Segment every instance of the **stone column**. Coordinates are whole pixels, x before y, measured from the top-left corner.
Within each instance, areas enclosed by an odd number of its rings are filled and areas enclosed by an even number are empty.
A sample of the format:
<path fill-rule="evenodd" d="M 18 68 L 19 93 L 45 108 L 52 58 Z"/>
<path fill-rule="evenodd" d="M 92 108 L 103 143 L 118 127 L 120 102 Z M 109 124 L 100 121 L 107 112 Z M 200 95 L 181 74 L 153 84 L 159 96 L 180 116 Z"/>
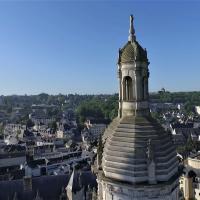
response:
<path fill-rule="evenodd" d="M 122 87 L 123 87 L 121 79 L 121 72 L 120 65 L 118 65 L 118 73 L 119 87 L 119 104 L 118 113 L 118 117 L 121 117 L 122 116 L 121 111 L 122 113 L 121 109 L 122 111 L 122 104 L 121 106 L 122 102 Z"/>

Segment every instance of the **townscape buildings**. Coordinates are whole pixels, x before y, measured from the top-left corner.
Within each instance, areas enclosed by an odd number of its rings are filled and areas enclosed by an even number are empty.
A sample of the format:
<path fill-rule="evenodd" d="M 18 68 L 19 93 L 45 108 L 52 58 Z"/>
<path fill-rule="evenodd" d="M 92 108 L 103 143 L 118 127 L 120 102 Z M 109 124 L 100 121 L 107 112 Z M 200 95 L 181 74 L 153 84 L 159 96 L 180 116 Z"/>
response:
<path fill-rule="evenodd" d="M 68 114 L 64 111 L 62 116 L 57 120 L 48 117 L 46 109 L 49 109 L 49 106 L 43 105 L 35 105 L 31 107 L 33 112 L 29 114 L 28 122 L 25 126 L 23 123 L 5 123 L 4 127 L 2 131 L 3 137 L 1 138 L 0 155 L 0 199 L 31 200 L 43 200 L 47 199 L 51 200 L 70 199 L 77 199 L 77 195 L 80 193 L 81 199 L 91 199 L 96 193 L 97 184 L 96 183 L 96 177 L 91 171 L 91 163 L 94 158 L 95 154 L 94 152 L 85 150 L 82 146 L 80 133 L 78 139 L 76 135 L 77 129 L 77 125 L 75 117 L 72 117 L 72 113 Z M 54 108 L 52 105 L 50 109 Z"/>
<path fill-rule="evenodd" d="M 103 117 L 97 113 L 101 111 L 98 106 L 97 112 L 90 112 L 84 106 L 82 112 L 86 110 L 87 116 L 78 116 L 77 107 L 82 103 L 79 101 L 87 102 L 90 97 L 86 94 L 81 101 L 78 95 L 58 95 L 55 99 L 52 95 L 42 94 L 30 98 L 15 95 L 7 98 L 0 96 L 0 200 L 124 200 L 181 200 L 200 199 L 200 107 L 196 104 L 192 112 L 186 112 L 184 104 L 179 97 L 175 102 L 168 101 L 169 98 L 159 99 L 158 95 L 166 97 L 169 93 L 164 88 L 159 91 L 157 96 L 149 94 L 149 62 L 146 51 L 137 41 L 133 24 L 133 18 L 131 14 L 128 42 L 119 50 L 117 68 L 119 84 L 118 115 L 111 121 L 115 113 L 113 108 L 112 115 L 106 113 Z M 92 95 L 93 100 L 107 102 L 110 95 Z M 115 99 L 112 103 L 116 105 Z"/>

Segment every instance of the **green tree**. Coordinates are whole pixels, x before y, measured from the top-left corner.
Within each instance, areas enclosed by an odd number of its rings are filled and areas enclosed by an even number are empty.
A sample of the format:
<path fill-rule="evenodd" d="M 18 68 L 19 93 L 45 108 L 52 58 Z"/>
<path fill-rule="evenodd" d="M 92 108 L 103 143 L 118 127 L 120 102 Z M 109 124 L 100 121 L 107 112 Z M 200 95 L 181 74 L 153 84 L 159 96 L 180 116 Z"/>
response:
<path fill-rule="evenodd" d="M 191 113 L 193 111 L 194 105 L 193 106 L 192 102 L 188 101 L 184 104 L 184 108 L 187 114 Z"/>

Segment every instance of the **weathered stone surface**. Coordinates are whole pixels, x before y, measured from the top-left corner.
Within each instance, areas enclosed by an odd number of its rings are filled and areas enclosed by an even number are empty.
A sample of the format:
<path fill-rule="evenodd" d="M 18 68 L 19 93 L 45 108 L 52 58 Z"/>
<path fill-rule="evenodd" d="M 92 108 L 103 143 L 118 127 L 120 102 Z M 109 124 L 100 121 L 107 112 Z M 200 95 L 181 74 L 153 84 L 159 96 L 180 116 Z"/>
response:
<path fill-rule="evenodd" d="M 104 144 L 102 163 L 98 175 L 98 200 L 144 200 L 152 199 L 163 200 L 178 200 L 178 162 L 176 157 L 176 153 L 171 136 L 150 116 L 149 105 L 148 81 L 149 75 L 147 53 L 139 44 L 136 40 L 133 24 L 133 16 L 131 16 L 130 21 L 129 40 L 123 48 L 119 50 L 118 65 L 119 91 L 119 104 L 118 115 L 108 127 L 105 131 L 102 140 L 102 144 Z M 98 152 L 98 155 L 102 155 L 102 152 Z"/>
<path fill-rule="evenodd" d="M 113 129 L 108 137 L 104 148 L 103 159 L 103 170 L 106 177 L 112 178 L 132 183 L 138 183 L 148 181 L 148 158 L 147 154 L 148 148 L 148 142 L 151 138 L 152 149 L 154 156 L 155 169 L 156 181 L 166 181 L 170 179 L 173 175 L 177 173 L 178 162 L 177 162 L 175 150 L 170 135 L 164 131 L 162 127 L 153 120 L 151 119 L 139 117 L 127 117 L 119 120 L 115 120 L 114 125 L 110 125 Z M 107 131 L 109 131 L 109 127 Z"/>

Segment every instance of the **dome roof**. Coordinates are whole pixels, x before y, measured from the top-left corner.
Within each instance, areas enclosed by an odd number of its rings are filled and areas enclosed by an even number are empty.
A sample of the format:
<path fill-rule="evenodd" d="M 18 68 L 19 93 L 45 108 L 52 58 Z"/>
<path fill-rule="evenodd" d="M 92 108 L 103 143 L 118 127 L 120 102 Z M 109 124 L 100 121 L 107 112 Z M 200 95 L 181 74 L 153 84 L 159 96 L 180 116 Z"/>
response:
<path fill-rule="evenodd" d="M 176 156 L 175 148 L 172 142 L 171 136 L 155 121 L 149 117 L 137 117 L 131 116 L 129 117 L 117 118 L 111 123 L 107 129 L 104 134 L 104 139 L 107 138 L 104 148 L 102 163 L 103 170 L 105 177 L 114 179 L 125 182 L 131 183 L 135 183 L 148 182 L 149 178 L 148 171 L 149 160 L 153 160 L 155 164 L 155 173 L 156 181 L 160 182 L 164 181 L 168 181 L 173 176 L 177 173 L 178 163 Z"/>
<path fill-rule="evenodd" d="M 145 50 L 141 47 L 137 41 L 132 41 L 134 42 L 128 41 L 125 46 L 121 49 L 120 48 L 119 62 L 124 63 L 128 63 L 133 62 L 137 60 L 142 61 L 148 61 L 147 57 L 147 53 L 146 50 Z"/>

